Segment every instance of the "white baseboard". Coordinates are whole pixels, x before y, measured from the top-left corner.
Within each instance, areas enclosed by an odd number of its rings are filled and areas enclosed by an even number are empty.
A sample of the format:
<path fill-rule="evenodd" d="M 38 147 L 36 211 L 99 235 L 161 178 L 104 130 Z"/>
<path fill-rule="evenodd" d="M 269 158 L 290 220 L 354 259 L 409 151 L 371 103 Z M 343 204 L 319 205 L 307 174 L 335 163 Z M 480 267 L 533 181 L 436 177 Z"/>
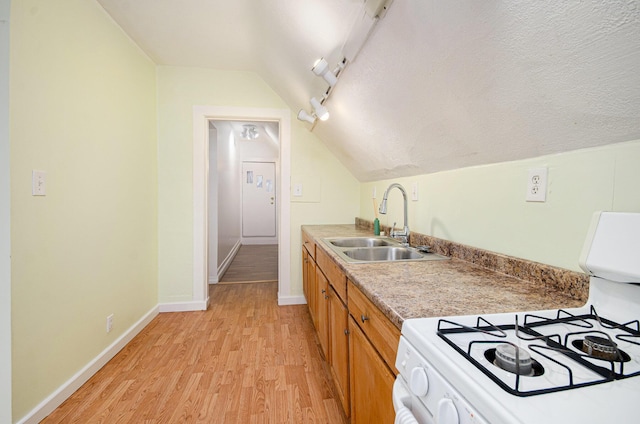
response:
<path fill-rule="evenodd" d="M 159 313 L 172 312 L 179 312 L 198 311 L 202 311 L 207 309 L 209 304 L 209 297 L 204 301 L 193 301 L 179 302 L 165 303 L 159 304 Z"/>
<path fill-rule="evenodd" d="M 115 341 L 84 367 L 25 416 L 16 423 L 21 424 L 37 424 L 52 412 L 59 406 L 110 360 L 145 327 L 150 323 L 152 319 L 158 315 L 159 309 L 157 304 L 139 320 L 126 331 Z"/>
<path fill-rule="evenodd" d="M 295 296 L 282 296 L 278 294 L 278 306 L 293 305 L 305 304 L 307 303 L 306 299 L 303 295 Z"/>
<path fill-rule="evenodd" d="M 229 267 L 239 250 L 242 244 L 239 239 L 226 257 L 219 266 L 217 272 L 217 281 L 221 281 L 220 280 L 226 271 Z"/>

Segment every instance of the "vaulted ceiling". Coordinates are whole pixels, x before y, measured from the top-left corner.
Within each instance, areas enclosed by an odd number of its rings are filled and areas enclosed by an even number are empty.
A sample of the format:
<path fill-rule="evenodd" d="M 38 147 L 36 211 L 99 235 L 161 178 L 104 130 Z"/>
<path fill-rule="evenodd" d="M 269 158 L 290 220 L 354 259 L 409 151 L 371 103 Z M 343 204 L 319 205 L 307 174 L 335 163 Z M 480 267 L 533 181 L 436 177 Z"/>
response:
<path fill-rule="evenodd" d="M 366 181 L 422 174 L 475 165 L 520 159 L 640 138 L 640 2 L 615 0 L 568 2 L 546 1 L 394 0 L 374 28 L 359 54 L 347 65 L 324 105 L 330 110 L 331 119 L 308 126 L 360 181 Z M 320 98 L 329 86 L 309 70 L 317 58 L 325 57 L 332 68 L 338 63 L 355 22 L 362 21 L 364 0 L 98 0 L 112 17 L 158 65 L 192 66 L 256 72 L 296 111 L 302 108 L 310 110 L 309 99 L 313 96 Z"/>

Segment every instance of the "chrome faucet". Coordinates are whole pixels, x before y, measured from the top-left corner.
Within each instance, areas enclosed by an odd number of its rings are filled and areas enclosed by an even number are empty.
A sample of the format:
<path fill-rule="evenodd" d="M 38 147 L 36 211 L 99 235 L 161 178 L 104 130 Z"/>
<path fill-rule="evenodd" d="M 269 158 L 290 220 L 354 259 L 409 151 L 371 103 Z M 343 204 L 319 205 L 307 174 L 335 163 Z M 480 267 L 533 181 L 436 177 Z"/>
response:
<path fill-rule="evenodd" d="M 380 214 L 387 214 L 387 200 L 389 191 L 393 188 L 398 188 L 401 192 L 403 196 L 404 204 L 404 226 L 402 232 L 394 230 L 395 222 L 390 232 L 390 236 L 394 238 L 399 238 L 404 245 L 409 245 L 409 236 L 407 204 L 407 195 L 405 190 L 400 184 L 396 183 L 392 183 L 385 191 L 379 209 Z"/>

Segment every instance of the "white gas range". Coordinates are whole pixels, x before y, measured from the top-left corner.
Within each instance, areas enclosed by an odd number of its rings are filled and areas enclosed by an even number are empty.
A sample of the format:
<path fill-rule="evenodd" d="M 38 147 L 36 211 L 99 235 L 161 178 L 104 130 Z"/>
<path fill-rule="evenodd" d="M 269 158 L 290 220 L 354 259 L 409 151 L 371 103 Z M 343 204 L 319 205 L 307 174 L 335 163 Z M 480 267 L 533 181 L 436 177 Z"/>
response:
<path fill-rule="evenodd" d="M 588 302 L 584 307 L 571 309 L 439 318 L 409 319 L 404 322 L 396 362 L 400 374 L 394 386 L 394 406 L 396 410 L 396 424 L 436 424 L 623 423 L 640 423 L 640 411 L 636 403 L 640 400 L 640 242 L 640 213 L 603 213 L 595 214 L 580 260 L 580 266 L 591 275 Z"/>

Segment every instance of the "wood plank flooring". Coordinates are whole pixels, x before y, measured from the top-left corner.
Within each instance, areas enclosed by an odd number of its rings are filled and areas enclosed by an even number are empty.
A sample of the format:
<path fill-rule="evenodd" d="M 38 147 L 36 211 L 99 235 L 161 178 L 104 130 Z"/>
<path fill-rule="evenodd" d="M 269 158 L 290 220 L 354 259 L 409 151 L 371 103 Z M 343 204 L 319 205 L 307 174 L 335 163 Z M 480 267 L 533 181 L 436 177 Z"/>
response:
<path fill-rule="evenodd" d="M 210 288 L 212 304 L 207 312 L 161 313 L 118 354 L 83 386 L 42 422 L 47 423 L 270 423 L 345 423 L 327 366 L 321 356 L 317 340 L 306 305 L 277 306 L 277 283 L 215 285 Z"/>
<path fill-rule="evenodd" d="M 278 281 L 278 244 L 275 245 L 242 245 L 238 251 L 234 259 L 225 273 L 220 280 L 219 284 L 235 283 Z"/>

